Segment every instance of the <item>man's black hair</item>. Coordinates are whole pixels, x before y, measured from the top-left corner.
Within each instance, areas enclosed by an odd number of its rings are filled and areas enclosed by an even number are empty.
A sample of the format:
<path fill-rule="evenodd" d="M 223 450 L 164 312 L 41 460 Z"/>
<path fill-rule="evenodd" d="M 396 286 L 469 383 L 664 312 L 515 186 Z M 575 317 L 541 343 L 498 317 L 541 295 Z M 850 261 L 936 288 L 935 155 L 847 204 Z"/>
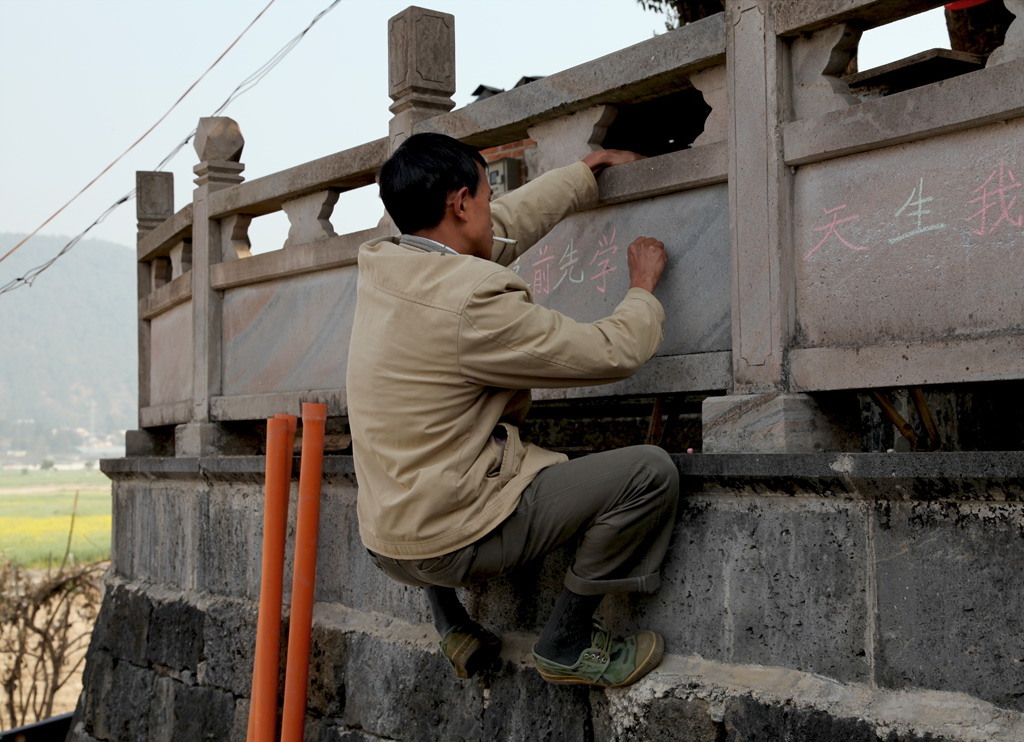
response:
<path fill-rule="evenodd" d="M 438 225 L 443 218 L 448 194 L 466 186 L 471 196 L 475 196 L 480 182 L 478 164 L 487 170 L 486 162 L 476 149 L 446 135 L 430 133 L 409 136 L 379 170 L 380 195 L 388 213 L 402 233 L 409 234 Z"/>

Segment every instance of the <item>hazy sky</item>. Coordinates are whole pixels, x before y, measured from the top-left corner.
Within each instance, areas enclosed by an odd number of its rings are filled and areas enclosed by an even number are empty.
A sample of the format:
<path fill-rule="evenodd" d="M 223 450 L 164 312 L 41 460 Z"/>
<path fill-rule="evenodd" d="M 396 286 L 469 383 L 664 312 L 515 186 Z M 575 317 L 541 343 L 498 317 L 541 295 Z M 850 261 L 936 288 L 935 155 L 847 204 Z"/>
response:
<path fill-rule="evenodd" d="M 0 221 L 0 232 L 30 232 L 107 166 L 160 117 L 267 4 L 268 0 L 0 0 Z M 224 113 L 238 121 L 246 141 L 242 157 L 248 180 L 387 135 L 387 19 L 413 3 L 408 0 L 342 0 L 260 84 L 234 102 Z M 424 0 L 419 4 L 456 15 L 457 106 L 468 104 L 478 83 L 509 89 L 523 75 L 546 75 L 647 39 L 664 28 L 662 16 L 644 10 L 633 0 Z M 198 118 L 212 113 L 241 81 L 256 70 L 330 4 L 330 0 L 277 0 L 237 45 L 158 128 L 41 233 L 73 236 L 134 186 L 135 170 L 150 170 L 194 128 Z M 863 70 L 929 48 L 948 45 L 941 9 L 868 34 L 860 45 L 860 65 Z M 341 197 L 333 222 L 339 232 L 371 227 L 381 215 L 374 186 Z M 135 204 L 125 204 L 88 235 L 132 246 L 135 239 Z M 196 156 L 190 142 L 167 167 L 175 175 L 176 209 L 190 201 Z M 282 241 L 288 224 L 281 214 L 255 220 L 251 232 L 255 243 Z M 0 262 L 0 285 L 14 277 Z M 20 251 L 37 253 L 30 241 Z M 39 263 L 52 256 L 38 251 Z"/>

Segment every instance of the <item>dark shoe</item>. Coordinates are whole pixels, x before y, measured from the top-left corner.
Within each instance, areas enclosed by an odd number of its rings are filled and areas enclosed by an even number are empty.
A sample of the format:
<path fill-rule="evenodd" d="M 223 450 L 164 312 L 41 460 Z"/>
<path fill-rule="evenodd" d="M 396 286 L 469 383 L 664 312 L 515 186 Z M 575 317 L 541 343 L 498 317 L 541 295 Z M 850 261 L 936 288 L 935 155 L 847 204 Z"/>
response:
<path fill-rule="evenodd" d="M 547 682 L 557 684 L 578 684 L 609 688 L 626 686 L 636 682 L 660 664 L 664 654 L 664 639 L 654 632 L 645 631 L 620 639 L 613 639 L 610 633 L 596 622 L 592 634 L 592 646 L 582 652 L 578 661 L 573 666 L 565 666 L 544 658 L 533 652 L 534 661 L 541 675 Z"/>
<path fill-rule="evenodd" d="M 469 678 L 481 670 L 491 665 L 500 653 L 501 643 L 499 638 L 479 625 L 469 627 L 459 626 L 451 628 L 439 642 L 442 652 L 452 665 L 458 678 Z"/>

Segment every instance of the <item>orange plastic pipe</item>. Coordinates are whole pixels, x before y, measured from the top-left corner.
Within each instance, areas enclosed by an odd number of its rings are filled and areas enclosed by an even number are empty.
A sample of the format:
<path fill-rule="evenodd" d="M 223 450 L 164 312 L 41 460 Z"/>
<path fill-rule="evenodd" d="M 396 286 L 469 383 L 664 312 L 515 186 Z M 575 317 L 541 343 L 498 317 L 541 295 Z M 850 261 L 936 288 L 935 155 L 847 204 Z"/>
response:
<path fill-rule="evenodd" d="M 305 718 L 310 644 L 314 595 L 325 425 L 327 408 L 324 404 L 304 403 L 302 409 L 303 428 L 294 568 L 281 736 L 282 742 L 302 742 Z"/>
<path fill-rule="evenodd" d="M 273 742 L 276 730 L 277 694 L 277 680 L 279 673 L 281 613 L 282 601 L 284 558 L 294 435 L 296 424 L 295 416 L 280 415 L 268 420 L 262 564 L 262 573 L 256 647 L 247 739 L 251 742 Z"/>

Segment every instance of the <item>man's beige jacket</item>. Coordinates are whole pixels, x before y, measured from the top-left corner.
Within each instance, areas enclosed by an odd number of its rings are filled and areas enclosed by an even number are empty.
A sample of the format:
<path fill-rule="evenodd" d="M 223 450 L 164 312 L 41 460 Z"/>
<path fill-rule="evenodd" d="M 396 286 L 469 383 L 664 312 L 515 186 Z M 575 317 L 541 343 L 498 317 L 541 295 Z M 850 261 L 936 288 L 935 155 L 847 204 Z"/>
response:
<path fill-rule="evenodd" d="M 428 251 L 386 237 L 360 247 L 357 300 L 347 373 L 347 394 L 358 488 L 358 513 L 362 542 L 373 552 L 394 558 L 425 559 L 442 555 L 477 541 L 513 512 L 524 489 L 539 471 L 567 457 L 521 442 L 517 428 L 530 404 L 530 387 L 566 387 L 610 382 L 630 376 L 655 353 L 662 339 L 664 312 L 656 297 L 641 289 L 631 289 L 610 316 L 587 325 L 533 303 L 529 286 L 506 265 L 545 235 L 565 215 L 595 203 L 598 188 L 589 167 L 579 163 L 544 175 L 492 203 L 494 234 L 517 239 L 516 247 L 495 243 L 492 262 L 469 256 Z"/>

